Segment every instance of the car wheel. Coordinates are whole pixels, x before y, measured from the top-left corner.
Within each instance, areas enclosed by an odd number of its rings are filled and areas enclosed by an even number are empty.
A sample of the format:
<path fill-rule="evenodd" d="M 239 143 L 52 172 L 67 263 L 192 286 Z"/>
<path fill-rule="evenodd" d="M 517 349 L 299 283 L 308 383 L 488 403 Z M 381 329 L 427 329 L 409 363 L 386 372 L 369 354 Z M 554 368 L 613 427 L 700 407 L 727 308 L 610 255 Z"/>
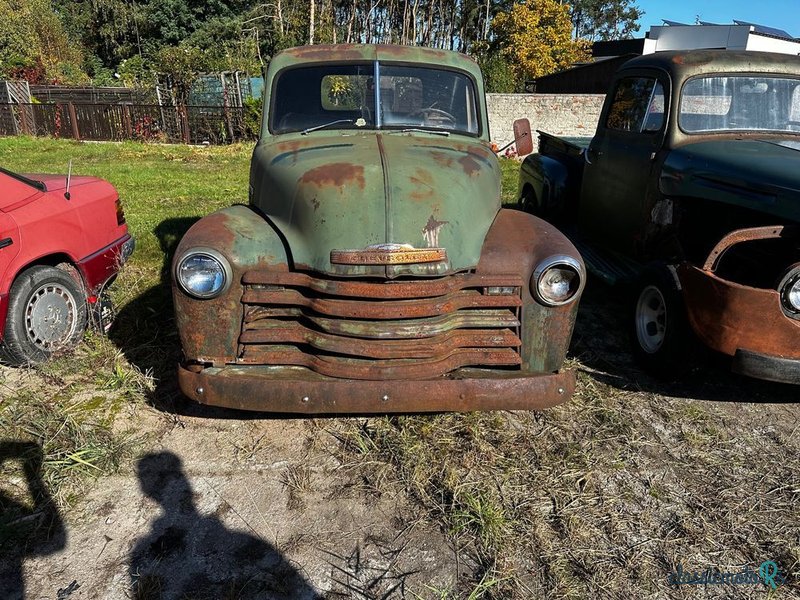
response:
<path fill-rule="evenodd" d="M 70 273 L 63 269 L 44 266 L 34 266 L 21 273 L 14 282 L 10 290 L 7 316 L 3 339 L 0 343 L 0 359 L 13 365 L 33 364 L 43 362 L 58 352 L 74 347 L 82 338 L 87 326 L 87 314 L 86 295 L 82 284 Z"/>
<path fill-rule="evenodd" d="M 651 374 L 664 378 L 673 378 L 685 374 L 695 367 L 698 359 L 697 343 L 689 325 L 681 293 L 671 272 L 665 265 L 648 267 L 639 279 L 634 300 L 632 333 L 635 358 L 640 365 Z"/>

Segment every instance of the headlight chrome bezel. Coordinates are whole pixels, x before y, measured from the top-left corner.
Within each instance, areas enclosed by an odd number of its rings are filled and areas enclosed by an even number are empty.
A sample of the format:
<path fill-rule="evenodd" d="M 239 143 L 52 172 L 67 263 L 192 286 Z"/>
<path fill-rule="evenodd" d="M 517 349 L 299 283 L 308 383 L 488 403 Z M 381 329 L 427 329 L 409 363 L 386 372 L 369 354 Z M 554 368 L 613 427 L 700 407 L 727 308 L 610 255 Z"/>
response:
<path fill-rule="evenodd" d="M 800 290 L 800 264 L 791 267 L 782 278 L 777 288 L 780 298 L 781 307 L 784 313 L 791 318 L 800 320 L 800 301 L 797 306 L 792 302 L 791 297 L 792 292 L 798 293 Z"/>
<path fill-rule="evenodd" d="M 536 300 L 545 306 L 552 307 L 563 306 L 569 304 L 579 298 L 584 288 L 586 280 L 586 274 L 582 263 L 577 259 L 569 255 L 555 255 L 547 258 L 540 262 L 534 271 L 530 284 L 531 292 Z M 578 284 L 570 296 L 561 301 L 556 301 L 546 296 L 541 289 L 543 278 L 548 272 L 555 268 L 567 269 L 574 272 L 578 279 Z"/>
<path fill-rule="evenodd" d="M 229 261 L 219 252 L 211 248 L 203 247 L 196 247 L 185 252 L 175 264 L 174 274 L 175 280 L 181 289 L 188 295 L 194 298 L 204 300 L 216 298 L 225 293 L 230 287 L 233 276 L 231 267 Z M 204 257 L 213 261 L 219 265 L 223 278 L 222 285 L 210 292 L 205 293 L 199 292 L 190 288 L 182 276 L 182 271 L 185 264 L 188 260 L 199 256 Z"/>

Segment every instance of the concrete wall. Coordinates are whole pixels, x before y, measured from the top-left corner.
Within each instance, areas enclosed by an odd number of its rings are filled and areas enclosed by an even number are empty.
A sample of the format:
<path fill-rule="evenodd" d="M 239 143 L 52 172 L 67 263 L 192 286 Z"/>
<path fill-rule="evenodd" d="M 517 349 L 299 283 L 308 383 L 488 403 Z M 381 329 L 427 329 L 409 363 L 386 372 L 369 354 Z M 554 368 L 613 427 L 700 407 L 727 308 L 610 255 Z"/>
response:
<path fill-rule="evenodd" d="M 594 135 L 605 95 L 584 94 L 487 94 L 487 102 L 491 139 L 501 146 L 513 139 L 512 123 L 516 119 L 526 117 L 530 120 L 532 131 L 541 130 L 557 135 L 576 137 L 590 137 Z"/>

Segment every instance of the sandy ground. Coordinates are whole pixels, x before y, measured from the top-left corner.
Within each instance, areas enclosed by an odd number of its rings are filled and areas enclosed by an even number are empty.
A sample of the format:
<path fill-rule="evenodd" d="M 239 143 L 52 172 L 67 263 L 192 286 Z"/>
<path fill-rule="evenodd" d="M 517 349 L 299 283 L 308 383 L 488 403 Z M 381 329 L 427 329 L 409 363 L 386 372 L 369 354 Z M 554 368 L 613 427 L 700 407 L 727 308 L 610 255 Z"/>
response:
<path fill-rule="evenodd" d="M 380 597 L 391 592 L 413 598 L 415 593 L 427 597 L 433 587 L 444 589 L 454 584 L 459 572 L 454 553 L 443 533 L 420 521 L 402 498 L 365 490 L 333 454 L 337 441 L 311 420 L 244 420 L 180 417 L 165 430 L 160 446 L 136 461 L 134 472 L 101 478 L 64 518 L 66 540 L 64 548 L 38 548 L 43 555 L 24 559 L 25 599 L 150 598 L 263 598 Z M 142 427 L 164 427 L 164 415 L 142 414 Z M 0 584 L 0 598 L 9 599 L 17 594 Z"/>

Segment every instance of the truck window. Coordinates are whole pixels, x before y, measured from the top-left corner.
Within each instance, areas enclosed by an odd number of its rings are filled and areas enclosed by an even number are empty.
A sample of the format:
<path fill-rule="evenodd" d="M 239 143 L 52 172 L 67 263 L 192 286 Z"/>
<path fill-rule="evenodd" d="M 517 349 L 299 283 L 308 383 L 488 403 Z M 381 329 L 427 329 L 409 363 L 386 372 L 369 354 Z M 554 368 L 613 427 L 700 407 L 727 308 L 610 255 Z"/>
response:
<path fill-rule="evenodd" d="M 335 126 L 340 129 L 394 129 L 421 128 L 439 130 L 476 136 L 481 133 L 474 82 L 466 73 L 441 68 L 368 63 L 364 64 L 332 64 L 287 69 L 277 77 L 272 96 L 270 130 L 274 133 L 300 132 L 310 128 Z M 376 76 L 380 79 L 378 89 L 375 84 Z"/>
<path fill-rule="evenodd" d="M 756 130 L 761 131 L 797 131 L 800 126 L 798 119 L 800 115 L 800 80 L 782 77 L 740 75 L 725 76 L 703 76 L 689 80 L 682 90 L 679 113 L 679 127 L 688 133 L 718 131 Z"/>
<path fill-rule="evenodd" d="M 606 121 L 606 128 L 622 131 L 635 132 L 654 132 L 660 130 L 664 122 L 664 115 L 665 103 L 663 86 L 653 78 L 639 77 L 630 77 L 620 80 L 616 88 Z"/>

